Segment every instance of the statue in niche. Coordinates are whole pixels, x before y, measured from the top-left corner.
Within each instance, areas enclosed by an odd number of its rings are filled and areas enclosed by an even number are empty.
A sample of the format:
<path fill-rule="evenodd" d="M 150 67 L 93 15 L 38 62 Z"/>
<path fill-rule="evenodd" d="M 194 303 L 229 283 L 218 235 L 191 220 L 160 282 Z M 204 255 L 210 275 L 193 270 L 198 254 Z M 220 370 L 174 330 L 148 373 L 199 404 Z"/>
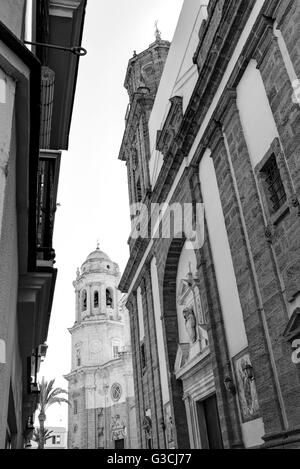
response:
<path fill-rule="evenodd" d="M 143 421 L 142 427 L 145 432 L 146 439 L 151 439 L 152 437 L 152 421 L 150 417 L 146 415 L 145 414 Z"/>
<path fill-rule="evenodd" d="M 172 416 L 170 415 L 167 422 L 167 440 L 168 444 L 173 442 L 174 440 L 173 422 Z"/>
<path fill-rule="evenodd" d="M 190 340 L 192 344 L 196 342 L 197 338 L 196 325 L 196 318 L 194 312 L 194 308 L 192 307 L 187 307 L 183 310 L 183 314 L 185 319 L 185 326 Z"/>

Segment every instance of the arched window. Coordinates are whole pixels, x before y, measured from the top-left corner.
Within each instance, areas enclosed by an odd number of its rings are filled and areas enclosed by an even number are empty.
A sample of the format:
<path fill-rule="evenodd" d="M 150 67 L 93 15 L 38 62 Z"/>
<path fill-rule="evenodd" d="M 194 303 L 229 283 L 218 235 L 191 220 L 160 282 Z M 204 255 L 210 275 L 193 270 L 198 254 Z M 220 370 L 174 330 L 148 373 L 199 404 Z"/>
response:
<path fill-rule="evenodd" d="M 112 308 L 113 308 L 113 298 L 112 293 L 110 289 L 106 289 L 106 306 L 108 306 Z"/>
<path fill-rule="evenodd" d="M 99 295 L 98 291 L 95 291 L 94 294 L 94 308 L 98 308 L 99 306 Z"/>
<path fill-rule="evenodd" d="M 87 294 L 86 290 L 83 290 L 82 293 L 81 297 L 81 301 L 82 311 L 85 311 L 87 308 Z"/>

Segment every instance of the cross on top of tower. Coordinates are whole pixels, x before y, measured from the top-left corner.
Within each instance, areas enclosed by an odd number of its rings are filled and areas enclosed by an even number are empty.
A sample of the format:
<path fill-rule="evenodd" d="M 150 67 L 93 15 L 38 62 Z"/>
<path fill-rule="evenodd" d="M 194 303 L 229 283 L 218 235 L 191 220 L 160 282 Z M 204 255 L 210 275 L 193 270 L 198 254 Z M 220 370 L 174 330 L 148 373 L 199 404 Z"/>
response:
<path fill-rule="evenodd" d="M 155 23 L 155 35 L 156 41 L 159 41 L 157 42 L 161 41 L 161 32 L 158 28 L 158 20 L 156 20 Z"/>
<path fill-rule="evenodd" d="M 97 245 L 96 250 L 100 250 L 100 243 L 98 238 L 97 240 Z"/>

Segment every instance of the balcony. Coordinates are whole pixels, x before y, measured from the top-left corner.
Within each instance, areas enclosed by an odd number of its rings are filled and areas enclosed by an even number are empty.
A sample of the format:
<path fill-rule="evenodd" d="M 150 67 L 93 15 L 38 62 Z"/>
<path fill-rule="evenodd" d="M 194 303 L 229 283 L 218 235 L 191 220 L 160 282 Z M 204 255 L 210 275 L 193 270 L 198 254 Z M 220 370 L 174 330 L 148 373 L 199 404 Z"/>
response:
<path fill-rule="evenodd" d="M 53 267 L 55 257 L 55 253 L 52 244 L 54 225 L 54 221 L 57 204 L 56 202 L 61 152 L 46 150 L 40 151 L 38 174 L 37 201 L 37 267 L 46 268 Z"/>

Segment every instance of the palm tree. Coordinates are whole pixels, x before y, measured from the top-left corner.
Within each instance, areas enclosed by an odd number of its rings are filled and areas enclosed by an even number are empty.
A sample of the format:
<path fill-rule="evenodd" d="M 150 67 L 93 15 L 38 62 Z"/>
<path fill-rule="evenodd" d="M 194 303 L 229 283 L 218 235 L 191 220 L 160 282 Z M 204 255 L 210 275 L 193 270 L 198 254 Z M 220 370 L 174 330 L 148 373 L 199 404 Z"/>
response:
<path fill-rule="evenodd" d="M 65 398 L 60 396 L 60 394 L 68 394 L 67 391 L 61 388 L 54 388 L 55 379 L 48 381 L 50 382 L 45 381 L 44 376 L 39 384 L 40 391 L 39 398 L 39 413 L 38 417 L 40 426 L 39 430 L 40 434 L 39 443 L 38 449 L 44 449 L 44 445 L 46 440 L 46 431 L 44 425 L 46 418 L 46 411 L 51 405 L 56 404 L 66 403 L 70 406 L 70 402 Z"/>
<path fill-rule="evenodd" d="M 35 428 L 33 432 L 33 441 L 37 442 L 39 444 L 41 440 L 41 432 L 40 428 Z M 52 435 L 53 431 L 46 429 L 44 431 L 44 443 L 49 439 L 53 436 Z"/>

